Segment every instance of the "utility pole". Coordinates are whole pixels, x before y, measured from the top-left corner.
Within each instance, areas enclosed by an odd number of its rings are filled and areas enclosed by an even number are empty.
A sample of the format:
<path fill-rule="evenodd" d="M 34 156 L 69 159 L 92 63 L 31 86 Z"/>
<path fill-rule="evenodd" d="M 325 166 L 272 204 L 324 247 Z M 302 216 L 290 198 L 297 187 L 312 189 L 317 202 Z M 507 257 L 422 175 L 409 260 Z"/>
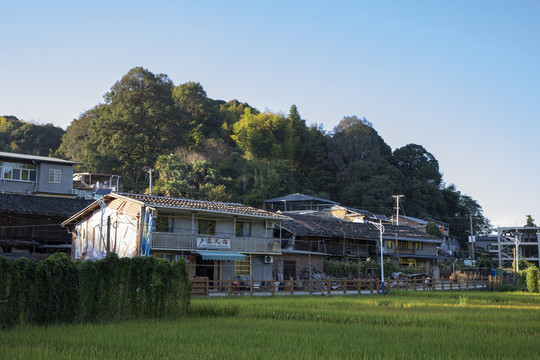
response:
<path fill-rule="evenodd" d="M 404 195 L 393 195 L 393 199 L 394 197 L 396 200 L 396 225 L 399 225 L 399 203 L 400 199 L 404 197 Z"/>
<path fill-rule="evenodd" d="M 474 260 L 475 260 L 475 239 L 476 241 L 473 231 L 472 214 L 470 214 L 470 228 L 471 240 L 470 244 L 471 248 L 471 259 Z"/>
<path fill-rule="evenodd" d="M 149 185 L 150 195 L 152 195 L 152 173 L 153 173 L 155 169 L 151 168 L 148 169 L 149 175 Z"/>
<path fill-rule="evenodd" d="M 370 223 L 376 227 L 379 231 L 380 250 L 381 264 L 381 277 L 382 291 L 382 295 L 385 295 L 384 268 L 383 255 L 384 250 L 383 245 L 383 240 L 382 236 L 385 230 L 381 220 L 379 220 L 379 223 L 368 221 Z"/>

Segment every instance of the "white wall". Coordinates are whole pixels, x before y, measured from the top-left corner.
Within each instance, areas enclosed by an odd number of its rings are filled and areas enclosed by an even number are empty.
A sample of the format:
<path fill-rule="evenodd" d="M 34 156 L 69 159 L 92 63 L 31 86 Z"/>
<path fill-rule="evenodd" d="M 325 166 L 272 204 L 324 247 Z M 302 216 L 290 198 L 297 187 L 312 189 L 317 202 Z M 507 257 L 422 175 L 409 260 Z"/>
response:
<path fill-rule="evenodd" d="M 106 207 L 103 216 L 103 227 L 101 227 L 101 210 L 95 211 L 90 218 L 77 224 L 75 228 L 76 233 L 74 237 L 73 246 L 73 256 L 75 260 L 101 259 L 106 255 L 107 239 L 107 221 L 109 215 L 111 220 L 110 233 L 110 250 L 117 253 L 119 257 L 133 257 L 137 255 L 137 219 L 126 215 L 118 215 L 116 211 Z M 101 253 L 100 250 L 100 231 L 102 231 L 101 242 Z"/>

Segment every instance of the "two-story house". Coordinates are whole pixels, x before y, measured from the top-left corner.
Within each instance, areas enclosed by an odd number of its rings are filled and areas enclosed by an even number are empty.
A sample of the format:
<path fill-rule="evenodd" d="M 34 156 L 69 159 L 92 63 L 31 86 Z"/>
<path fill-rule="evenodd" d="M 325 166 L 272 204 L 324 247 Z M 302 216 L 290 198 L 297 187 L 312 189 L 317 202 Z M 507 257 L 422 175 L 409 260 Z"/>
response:
<path fill-rule="evenodd" d="M 152 256 L 174 260 L 182 256 L 190 262 L 190 276 L 206 276 L 211 280 L 225 280 L 230 277 L 253 277 L 259 280 L 270 280 L 273 276 L 273 256 L 281 254 L 280 239 L 273 236 L 276 222 L 288 220 L 288 217 L 236 203 L 224 203 L 124 193 L 110 193 L 61 223 L 72 231 L 72 258 L 76 260 L 97 259 L 101 258 L 109 252 L 115 252 L 121 257 L 133 257 L 139 255 Z"/>
<path fill-rule="evenodd" d="M 76 163 L 71 161 L 49 157 L 4 152 L 0 152 L 0 193 L 66 197 L 73 197 L 73 184 L 72 180 L 73 172 L 73 167 Z"/>

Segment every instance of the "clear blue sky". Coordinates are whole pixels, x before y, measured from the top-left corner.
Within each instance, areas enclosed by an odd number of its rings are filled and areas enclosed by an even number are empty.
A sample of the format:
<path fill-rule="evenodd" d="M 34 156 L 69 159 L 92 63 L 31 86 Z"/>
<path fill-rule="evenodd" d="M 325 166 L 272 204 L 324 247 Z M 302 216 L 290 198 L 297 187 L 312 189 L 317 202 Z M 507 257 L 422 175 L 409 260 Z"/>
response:
<path fill-rule="evenodd" d="M 540 222 L 539 160 L 540 105 L 540 1 L 462 1 L 267 1 L 116 1 L 23 1 L 1 2 L 0 114 L 38 123 L 53 123 L 65 128 L 83 112 L 98 104 L 111 86 L 133 67 L 142 66 L 155 73 L 165 73 L 177 84 L 192 81 L 200 82 L 211 99 L 241 100 L 263 111 L 287 112 L 294 103 L 307 123 L 320 123 L 329 131 L 346 115 L 365 116 L 393 149 L 412 143 L 421 144 L 438 159 L 447 184 L 454 183 L 460 191 L 477 199 L 494 226 L 524 225 L 526 213 Z"/>

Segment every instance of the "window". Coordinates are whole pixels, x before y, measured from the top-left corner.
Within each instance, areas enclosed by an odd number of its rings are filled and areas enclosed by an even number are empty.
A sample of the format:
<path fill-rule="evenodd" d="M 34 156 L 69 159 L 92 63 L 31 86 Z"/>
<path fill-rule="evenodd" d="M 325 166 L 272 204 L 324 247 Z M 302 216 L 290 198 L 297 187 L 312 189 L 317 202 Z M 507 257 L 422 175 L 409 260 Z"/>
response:
<path fill-rule="evenodd" d="M 393 249 L 394 245 L 392 241 L 391 240 L 387 240 L 386 243 L 386 247 L 389 249 Z"/>
<path fill-rule="evenodd" d="M 408 242 L 406 241 L 398 241 L 398 249 L 407 250 L 408 248 Z"/>
<path fill-rule="evenodd" d="M 198 220 L 198 234 L 213 235 L 215 235 L 215 221 L 213 220 Z"/>
<path fill-rule="evenodd" d="M 155 228 L 157 232 L 174 232 L 174 221 L 173 217 L 165 216 L 158 216 L 156 220 L 156 223 Z"/>
<path fill-rule="evenodd" d="M 50 169 L 49 171 L 49 175 L 48 179 L 49 183 L 60 183 L 61 181 L 61 170 L 55 169 Z"/>
<path fill-rule="evenodd" d="M 31 164 L 4 162 L 6 163 L 0 163 L 0 178 L 9 180 L 26 181 L 36 181 L 36 175 L 35 166 Z"/>
<path fill-rule="evenodd" d="M 251 276 L 251 266 L 250 255 L 244 255 L 246 256 L 245 260 L 235 260 L 234 266 L 234 270 L 235 276 L 240 276 L 242 275 Z"/>
<path fill-rule="evenodd" d="M 415 249 L 418 250 L 423 250 L 423 243 L 417 242 L 415 244 Z"/>
<path fill-rule="evenodd" d="M 241 237 L 247 237 L 251 236 L 251 224 L 250 222 L 238 221 L 236 223 L 236 236 Z"/>

